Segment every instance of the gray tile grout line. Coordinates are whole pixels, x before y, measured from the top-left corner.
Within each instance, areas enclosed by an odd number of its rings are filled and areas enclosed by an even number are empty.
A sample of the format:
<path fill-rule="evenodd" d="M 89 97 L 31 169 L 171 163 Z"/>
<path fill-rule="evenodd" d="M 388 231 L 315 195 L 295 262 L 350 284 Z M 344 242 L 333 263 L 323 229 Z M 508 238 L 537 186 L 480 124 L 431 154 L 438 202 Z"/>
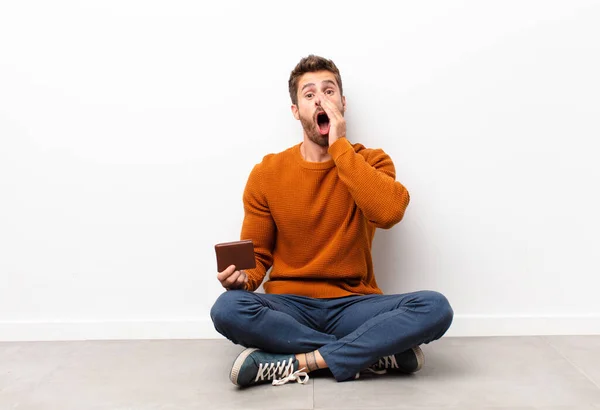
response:
<path fill-rule="evenodd" d="M 572 366 L 587 379 L 595 386 L 600 390 L 600 384 L 596 382 L 582 369 L 578 366 L 571 360 L 567 357 L 555 346 L 549 341 L 546 336 L 540 336 L 548 345 L 562 357 Z"/>

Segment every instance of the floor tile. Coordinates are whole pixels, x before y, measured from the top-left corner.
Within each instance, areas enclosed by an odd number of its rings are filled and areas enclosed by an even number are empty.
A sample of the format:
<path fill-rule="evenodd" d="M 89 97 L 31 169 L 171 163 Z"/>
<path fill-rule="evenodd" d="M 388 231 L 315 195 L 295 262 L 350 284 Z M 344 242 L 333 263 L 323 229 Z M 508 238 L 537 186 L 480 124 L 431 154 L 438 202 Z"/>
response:
<path fill-rule="evenodd" d="M 534 406 L 490 406 L 484 406 L 474 405 L 472 406 L 444 406 L 428 407 L 416 406 L 411 408 L 422 410 L 597 410 L 600 406 L 592 405 L 564 406 L 540 406 L 542 407 Z M 364 407 L 365 410 L 371 409 L 382 410 L 396 410 L 403 407 L 394 406 L 392 407 Z M 328 410 L 343 410 L 347 407 L 337 407 L 335 408 L 328 408 Z"/>
<path fill-rule="evenodd" d="M 159 340 L 153 341 L 107 341 L 87 342 L 79 349 L 24 401 L 19 409 L 32 410 L 60 409 L 65 410 L 117 410 L 125 410 L 234 409 L 311 409 L 313 405 L 313 386 L 309 384 L 304 386 L 287 385 L 276 388 L 270 385 L 241 390 L 235 387 L 228 379 L 230 367 L 241 348 L 223 340 Z"/>
<path fill-rule="evenodd" d="M 363 377 L 357 381 L 337 383 L 329 376 L 312 377 L 307 385 L 290 384 L 279 387 L 268 385 L 239 390 L 227 379 L 231 364 L 242 348 L 223 340 L 187 340 L 0 343 L 0 410 L 80 410 L 295 409 L 373 409 L 417 408 L 421 410 L 600 410 L 600 390 L 591 380 L 598 381 L 599 337 L 528 337 L 522 338 L 445 338 L 424 347 L 426 362 L 422 371 L 412 376 L 397 376 Z"/>
<path fill-rule="evenodd" d="M 380 407 L 375 404 L 375 405 L 367 407 L 363 407 L 360 409 L 368 410 L 372 409 L 381 410 L 394 410 L 406 408 L 409 408 L 421 410 L 538 410 L 534 407 L 499 407 L 495 406 L 491 407 L 471 406 L 436 406 L 432 407 L 428 406 L 423 407 L 421 406 L 405 407 L 398 405 L 394 406 L 390 406 Z M 348 407 L 335 407 L 329 408 L 328 406 L 327 410 L 343 410 Z M 573 410 L 571 409 L 563 409 L 566 410 Z"/>
<path fill-rule="evenodd" d="M 422 347 L 426 358 L 424 368 L 415 375 L 393 375 L 365 377 L 355 381 L 337 383 L 330 378 L 319 378 L 315 380 L 315 409 L 368 409 L 429 407 L 434 408 L 458 407 L 462 409 L 491 407 L 524 408 L 540 406 L 589 406 L 600 402 L 600 390 L 540 337 L 502 337 L 498 338 L 445 338 Z"/>
<path fill-rule="evenodd" d="M 0 347 L 0 409 L 12 408 L 18 405 L 29 395 L 36 390 L 45 379 L 60 367 L 76 349 L 78 343 L 60 342 L 1 342 Z"/>
<path fill-rule="evenodd" d="M 546 336 L 545 339 L 575 366 L 579 369 L 600 388 L 600 336 Z"/>
<path fill-rule="evenodd" d="M 596 410 L 600 408 L 600 404 L 588 404 L 590 405 L 568 406 L 544 406 L 534 407 L 531 409 L 536 410 Z"/>

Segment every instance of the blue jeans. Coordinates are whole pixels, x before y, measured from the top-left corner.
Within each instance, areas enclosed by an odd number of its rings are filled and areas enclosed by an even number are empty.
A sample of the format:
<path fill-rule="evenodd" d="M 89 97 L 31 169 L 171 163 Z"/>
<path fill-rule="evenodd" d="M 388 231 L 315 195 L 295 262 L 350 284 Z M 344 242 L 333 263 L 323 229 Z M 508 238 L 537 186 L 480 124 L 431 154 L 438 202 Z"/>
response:
<path fill-rule="evenodd" d="M 347 380 L 374 363 L 381 357 L 399 353 L 418 345 L 436 340 L 442 337 L 452 323 L 453 311 L 446 297 L 435 291 L 424 291 L 395 295 L 359 295 L 328 299 L 320 299 L 284 294 L 263 294 L 233 289 L 224 293 L 218 298 L 211 310 L 211 317 L 217 331 L 235 343 L 248 347 L 256 347 L 272 353 L 299 354 L 318 350 L 337 381 Z"/>

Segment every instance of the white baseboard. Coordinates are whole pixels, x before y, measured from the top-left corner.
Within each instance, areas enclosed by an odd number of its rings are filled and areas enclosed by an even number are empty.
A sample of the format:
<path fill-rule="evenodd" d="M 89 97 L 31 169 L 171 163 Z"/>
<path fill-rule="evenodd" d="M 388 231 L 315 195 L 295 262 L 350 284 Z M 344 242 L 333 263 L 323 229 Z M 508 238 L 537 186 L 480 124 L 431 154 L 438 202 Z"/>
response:
<path fill-rule="evenodd" d="M 85 321 L 73 322 L 66 321 L 44 322 L 8 321 L 0 322 L 0 341 L 60 341 L 64 340 L 173 339 L 218 339 L 223 337 L 214 330 L 211 319 L 201 320 L 143 321 Z M 499 336 L 564 335 L 600 335 L 600 315 L 562 316 L 497 316 L 475 315 L 456 315 L 452 326 L 445 336 L 452 337 Z"/>
<path fill-rule="evenodd" d="M 74 321 L 30 322 L 26 321 L 16 322 L 0 322 L 0 341 L 54 341 L 77 340 L 124 340 L 163 339 L 210 339 L 223 338 L 215 331 L 211 319 L 200 320 L 145 321 Z"/>
<path fill-rule="evenodd" d="M 453 323 L 446 335 L 452 337 L 495 336 L 523 336 L 546 335 L 600 335 L 600 315 L 542 316 L 524 315 L 515 316 L 471 315 L 455 315 Z"/>

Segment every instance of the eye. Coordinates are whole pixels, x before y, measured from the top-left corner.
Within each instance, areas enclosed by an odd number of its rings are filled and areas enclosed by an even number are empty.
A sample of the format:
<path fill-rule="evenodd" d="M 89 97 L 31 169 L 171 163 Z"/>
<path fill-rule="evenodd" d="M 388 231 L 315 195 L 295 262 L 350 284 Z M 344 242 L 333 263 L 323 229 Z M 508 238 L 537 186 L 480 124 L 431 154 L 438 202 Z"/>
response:
<path fill-rule="evenodd" d="M 307 98 L 312 98 L 313 94 L 312 93 L 308 93 L 304 96 Z"/>
<path fill-rule="evenodd" d="M 326 91 L 326 94 L 329 95 L 333 95 L 334 93 L 334 91 L 330 89 Z"/>

